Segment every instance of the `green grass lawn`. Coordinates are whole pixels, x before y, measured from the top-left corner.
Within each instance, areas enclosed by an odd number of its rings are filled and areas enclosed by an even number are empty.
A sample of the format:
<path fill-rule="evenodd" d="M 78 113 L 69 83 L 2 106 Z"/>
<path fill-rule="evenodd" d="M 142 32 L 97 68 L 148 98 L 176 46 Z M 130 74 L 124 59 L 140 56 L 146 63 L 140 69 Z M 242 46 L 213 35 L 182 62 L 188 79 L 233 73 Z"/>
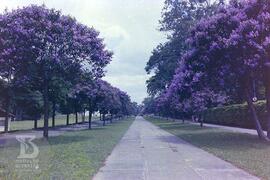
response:
<path fill-rule="evenodd" d="M 20 130 L 28 130 L 34 128 L 34 121 L 26 120 L 24 121 L 12 121 L 10 125 L 10 129 L 11 131 Z M 64 115 L 58 115 L 56 116 L 55 125 L 57 126 L 62 125 L 66 125 L 66 116 Z M 75 123 L 75 115 L 71 114 L 69 118 L 69 123 L 71 124 Z M 44 120 L 42 119 L 40 120 L 38 120 L 38 128 L 42 128 L 44 124 Z M 52 121 L 50 117 L 49 122 L 49 126 L 51 127 L 52 125 Z M 98 117 L 94 116 L 92 120 L 94 120 L 93 121 L 98 119 Z M 78 119 L 80 123 L 82 120 L 80 115 Z M 89 117 L 86 117 L 86 122 L 88 118 Z"/>
<path fill-rule="evenodd" d="M 34 141 L 39 148 L 40 152 L 38 157 L 39 163 L 38 162 L 39 169 L 32 172 L 22 172 L 16 168 L 18 158 L 17 157 L 19 153 L 19 142 L 10 142 L 8 147 L 0 147 L 0 179 L 74 179 L 91 179 L 91 178 L 103 164 L 104 160 L 106 158 L 134 120 L 135 118 L 131 117 L 118 121 L 117 121 L 104 127 L 98 127 L 91 130 L 85 130 L 68 132 L 56 137 L 50 137 L 48 141 L 40 139 Z M 1 175 L 1 170 L 2 172 L 2 178 Z"/>
<path fill-rule="evenodd" d="M 175 122 L 152 118 L 153 117 L 144 117 L 154 124 L 167 131 L 198 147 L 207 151 L 245 170 L 250 173 L 255 175 L 263 179 L 270 179 L 270 144 L 259 140 L 257 136 L 253 135 L 232 132 L 220 129 L 220 128 L 201 127 L 197 125 L 187 124 L 189 123 L 182 124 L 182 122 Z"/>

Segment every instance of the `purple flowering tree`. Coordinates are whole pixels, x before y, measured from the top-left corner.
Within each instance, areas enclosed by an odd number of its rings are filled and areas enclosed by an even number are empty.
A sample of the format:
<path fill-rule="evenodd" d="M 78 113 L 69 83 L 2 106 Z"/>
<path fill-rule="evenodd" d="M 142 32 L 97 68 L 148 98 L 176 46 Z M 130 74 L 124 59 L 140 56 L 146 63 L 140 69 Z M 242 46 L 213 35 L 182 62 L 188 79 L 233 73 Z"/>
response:
<path fill-rule="evenodd" d="M 191 35 L 187 42 L 190 48 L 182 58 L 181 63 L 176 71 L 176 74 L 167 92 L 169 97 L 173 97 L 178 94 L 183 107 L 187 107 L 197 111 L 209 107 L 208 103 L 215 105 L 226 102 L 227 96 L 231 99 L 235 98 L 235 93 L 240 92 L 245 95 L 245 98 L 251 111 L 259 137 L 269 141 L 270 133 L 270 108 L 269 104 L 270 100 L 269 75 L 270 69 L 269 62 L 269 39 L 270 11 L 269 4 L 261 0 L 253 0 L 242 2 L 232 1 L 230 5 L 220 9 L 218 13 L 215 15 L 200 21 L 191 32 Z M 254 88 L 254 82 L 262 82 L 257 84 L 263 84 L 265 90 L 265 94 L 267 102 L 268 120 L 268 138 L 263 132 L 253 104 Z"/>
<path fill-rule="evenodd" d="M 119 101 L 117 103 L 116 101 L 118 100 L 116 96 L 117 96 L 117 89 L 111 86 L 108 82 L 101 80 L 99 80 L 99 84 L 98 91 L 99 89 L 98 97 L 99 101 L 98 102 L 98 109 L 100 113 L 101 114 L 102 114 L 103 125 L 105 125 L 106 121 L 105 117 L 107 116 L 105 115 L 111 112 L 116 108 Z M 116 103 L 116 107 L 115 105 L 114 103 Z"/>
<path fill-rule="evenodd" d="M 58 77 L 66 77 L 68 82 L 71 77 L 72 73 L 78 72 L 83 67 L 87 67 L 93 76 L 100 77 L 103 75 L 103 68 L 110 62 L 112 53 L 106 50 L 102 39 L 98 37 L 99 33 L 95 30 L 79 23 L 73 17 L 61 15 L 61 12 L 41 6 L 30 6 L 4 13 L 0 18 L 1 30 L 1 41 L 4 45 L 1 49 L 1 71 L 8 77 L 13 78 L 22 83 L 25 80 L 35 81 L 43 94 L 44 108 L 44 137 L 48 137 L 49 102 L 50 83 L 52 78 Z"/>
<path fill-rule="evenodd" d="M 224 40 L 225 47 L 231 60 L 229 61 L 231 69 L 231 72 L 235 73 L 235 77 L 238 79 L 242 86 L 245 90 L 246 99 L 253 117 L 258 133 L 259 137 L 269 141 L 270 137 L 270 78 L 269 80 L 270 72 L 270 10 L 270 5 L 268 1 L 260 0 L 253 0 L 251 1 L 243 2 L 241 5 L 241 10 L 235 17 L 239 22 L 237 28 L 234 29 L 228 38 Z M 256 82 L 262 82 L 265 89 L 265 94 L 267 105 L 267 119 L 268 123 L 267 132 L 267 138 L 262 130 L 260 123 L 253 104 L 253 86 Z"/>
<path fill-rule="evenodd" d="M 130 97 L 128 96 L 126 92 L 124 92 L 119 89 L 114 87 L 107 82 L 100 79 L 98 79 L 97 82 L 97 92 L 96 96 L 97 108 L 101 115 L 102 114 L 103 125 L 105 125 L 105 116 L 110 113 L 110 120 L 112 123 L 113 116 L 116 115 L 120 116 L 123 115 L 130 115 L 136 113 L 137 109 L 131 101 Z"/>
<path fill-rule="evenodd" d="M 154 74 L 146 81 L 148 94 L 151 96 L 158 96 L 164 91 L 165 91 L 171 82 L 176 69 L 179 58 L 181 56 L 184 54 L 188 47 L 185 42 L 186 39 L 189 35 L 191 29 L 201 18 L 209 16 L 215 13 L 219 6 L 223 6 L 221 5 L 224 4 L 224 0 L 214 0 L 216 1 L 208 0 L 187 0 L 183 1 L 179 0 L 165 0 L 161 15 L 160 24 L 160 31 L 167 34 L 167 42 L 158 45 L 152 52 L 152 54 L 147 63 L 145 69 L 148 74 Z"/>

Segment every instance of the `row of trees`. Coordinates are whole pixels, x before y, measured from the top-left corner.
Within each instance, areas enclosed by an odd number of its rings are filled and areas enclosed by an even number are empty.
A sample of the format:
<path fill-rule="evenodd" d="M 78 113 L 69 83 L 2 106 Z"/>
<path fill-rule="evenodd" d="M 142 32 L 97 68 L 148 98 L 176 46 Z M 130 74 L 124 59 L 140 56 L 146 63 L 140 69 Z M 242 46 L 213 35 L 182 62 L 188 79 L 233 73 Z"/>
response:
<path fill-rule="evenodd" d="M 218 0 L 214 2 L 211 0 L 189 0 L 185 1 L 177 0 L 165 0 L 165 4 L 162 13 L 162 18 L 160 21 L 160 26 L 159 31 L 167 33 L 167 42 L 160 44 L 153 50 L 152 55 L 147 63 L 145 69 L 148 74 L 154 74 L 147 82 L 147 87 L 148 93 L 152 96 L 157 96 L 161 94 L 169 85 L 175 73 L 176 68 L 179 60 L 181 56 L 185 53 L 188 48 L 187 44 L 185 42 L 189 35 L 192 28 L 201 18 L 210 16 L 216 12 L 219 6 L 223 4 L 223 0 Z"/>
<path fill-rule="evenodd" d="M 181 117 L 185 117 L 193 115 L 199 115 L 203 110 L 220 105 L 245 101 L 247 102 L 255 124 L 259 137 L 265 140 L 269 141 L 270 137 L 270 82 L 269 78 L 270 68 L 269 54 L 270 42 L 270 5 L 269 1 L 263 0 L 250 0 L 242 1 L 232 0 L 229 4 L 219 3 L 213 11 L 212 15 L 207 15 L 195 23 L 189 31 L 189 35 L 185 39 L 186 48 L 178 58 L 177 67 L 171 81 L 168 84 L 161 92 L 151 99 L 147 99 L 146 103 L 152 105 L 152 108 L 147 107 L 146 110 L 155 111 L 167 116 Z M 265 98 L 267 102 L 268 132 L 266 136 L 263 131 L 254 106 L 252 102 L 257 100 L 258 94 L 260 98 Z"/>
<path fill-rule="evenodd" d="M 134 104 L 132 104 L 128 95 L 101 79 L 104 75 L 104 68 L 111 61 L 112 53 L 106 49 L 103 39 L 99 38 L 99 33 L 94 28 L 90 28 L 76 21 L 75 18 L 61 14 L 61 12 L 54 9 L 49 9 L 44 6 L 33 5 L 10 11 L 6 11 L 0 15 L 0 83 L 1 106 L 5 109 L 6 114 L 5 123 L 5 130 L 7 133 L 9 124 L 8 116 L 19 108 L 35 116 L 42 113 L 44 117 L 44 137 L 48 137 L 48 125 L 49 117 L 52 116 L 53 126 L 55 125 L 55 115 L 57 109 L 68 116 L 71 112 L 76 114 L 76 121 L 78 121 L 78 113 L 89 109 L 89 126 L 91 129 L 91 116 L 93 112 L 100 111 L 104 116 L 108 113 L 113 114 L 130 114 L 134 109 Z"/>

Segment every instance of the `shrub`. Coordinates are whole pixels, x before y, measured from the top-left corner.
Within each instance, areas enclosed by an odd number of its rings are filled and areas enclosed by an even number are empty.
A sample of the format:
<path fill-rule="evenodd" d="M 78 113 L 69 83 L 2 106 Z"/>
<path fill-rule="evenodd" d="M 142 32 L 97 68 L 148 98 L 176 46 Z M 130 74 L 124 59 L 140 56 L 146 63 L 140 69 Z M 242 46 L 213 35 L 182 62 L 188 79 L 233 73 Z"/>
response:
<path fill-rule="evenodd" d="M 255 129 L 255 125 L 254 125 L 251 113 L 249 111 L 248 106 L 245 102 L 244 104 L 236 104 L 228 106 L 218 107 L 205 110 L 202 114 L 204 121 L 204 122 L 214 124 L 224 125 L 229 126 L 247 128 Z M 256 111 L 257 109 L 258 116 L 261 122 L 263 129 L 266 129 L 267 125 L 266 118 L 266 102 L 264 101 L 259 101 L 255 103 Z"/>

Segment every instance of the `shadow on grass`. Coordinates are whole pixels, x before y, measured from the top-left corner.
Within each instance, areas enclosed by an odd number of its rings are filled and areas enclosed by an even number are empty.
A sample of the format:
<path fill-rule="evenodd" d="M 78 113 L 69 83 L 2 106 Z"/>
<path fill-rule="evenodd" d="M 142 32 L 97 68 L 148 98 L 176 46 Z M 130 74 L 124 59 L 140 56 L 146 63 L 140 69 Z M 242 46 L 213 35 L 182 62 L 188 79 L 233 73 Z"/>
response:
<path fill-rule="evenodd" d="M 268 149 L 270 144 L 261 140 L 256 136 L 248 134 L 233 132 L 212 127 L 202 127 L 195 125 L 189 124 L 187 123 L 183 124 L 179 122 L 173 122 L 150 120 L 153 123 L 163 129 L 179 137 L 184 140 L 193 144 L 199 147 L 206 147 L 218 149 L 223 150 L 232 150 L 236 149 L 240 151 L 247 151 L 250 149 Z M 181 141 L 175 141 L 168 138 L 161 139 L 170 143 L 176 143 L 181 144 Z"/>
<path fill-rule="evenodd" d="M 184 140 L 193 144 L 196 146 L 201 147 L 213 148 L 219 150 L 223 151 L 224 150 L 236 150 L 241 151 L 243 152 L 248 151 L 251 149 L 269 149 L 269 143 L 265 142 L 261 140 L 256 136 L 247 134 L 236 133 L 232 132 L 220 131 L 219 130 L 206 128 L 206 129 L 186 128 L 177 128 L 169 127 L 169 129 L 167 128 L 163 128 L 164 130 L 168 130 L 168 131 Z M 161 140 L 171 143 L 181 144 L 183 142 L 179 141 L 172 140 L 168 137 L 169 138 L 164 138 Z"/>
<path fill-rule="evenodd" d="M 68 133 L 64 134 L 61 134 L 57 136 L 50 136 L 48 140 L 44 138 L 39 138 L 33 141 L 35 143 L 40 147 L 49 145 L 50 145 L 69 144 L 75 142 L 89 141 L 92 138 L 88 136 L 91 132 L 96 131 L 104 130 L 107 128 L 101 127 L 95 127 L 97 128 L 88 129 L 76 130 L 68 131 L 64 131 Z M 15 137 L 7 139 L 0 139 L 0 148 L 8 148 L 17 147 L 19 146 L 19 142 L 17 141 Z M 85 132 L 88 131 L 90 132 L 84 135 L 81 135 L 81 132 Z M 73 132 L 77 134 L 75 137 L 73 133 L 71 134 L 69 134 L 69 132 Z"/>
<path fill-rule="evenodd" d="M 45 141 L 46 142 L 49 142 L 50 145 L 65 144 L 69 144 L 75 142 L 87 141 L 90 139 L 89 136 L 90 134 L 95 132 L 96 131 L 105 130 L 111 127 L 121 123 L 123 121 L 114 121 L 113 123 L 109 123 L 104 126 L 102 124 L 98 123 L 93 123 L 92 129 L 88 129 L 88 126 L 83 126 L 81 129 L 78 127 L 72 127 L 72 125 L 66 126 L 63 125 L 59 126 L 54 127 L 56 128 L 51 128 L 49 129 L 49 133 L 60 133 L 59 135 L 53 136 L 49 136 L 48 140 L 44 138 L 39 138 L 33 141 L 35 142 L 40 146 L 46 145 Z M 5 134 L 4 134 L 0 134 L 0 149 L 1 148 L 17 147 L 19 144 L 15 137 L 16 136 L 12 137 L 5 138 Z M 8 135 L 17 135 L 13 133 L 21 132 L 20 133 L 20 135 L 31 131 L 27 130 L 15 130 L 13 131 L 8 133 Z M 38 132 L 44 130 L 41 128 L 37 129 L 33 130 Z M 90 132 L 84 135 L 81 135 L 81 132 Z M 63 128 L 71 128 L 69 129 L 61 129 Z M 88 123 L 85 123 L 85 125 L 88 125 Z M 76 133 L 75 137 L 73 133 Z M 1 137 L 1 135 L 3 135 L 3 137 Z"/>
<path fill-rule="evenodd" d="M 180 130 L 184 131 L 182 130 L 188 131 L 192 130 L 193 131 L 209 131 L 209 129 L 213 129 L 214 128 L 205 127 L 201 128 L 200 126 L 194 126 L 187 124 L 171 124 L 169 125 L 157 125 L 161 128 L 167 130 Z"/>
<path fill-rule="evenodd" d="M 90 131 L 88 132 L 99 130 L 105 130 L 106 128 L 106 126 L 105 126 L 100 127 L 102 126 L 98 127 L 100 126 L 94 126 L 96 127 L 92 127 L 91 129 L 86 128 L 88 129 L 74 130 L 76 131 L 73 130 L 72 132 L 87 131 Z"/>
<path fill-rule="evenodd" d="M 79 142 L 88 141 L 91 139 L 89 136 L 79 136 L 81 135 L 75 136 L 69 136 L 59 135 L 61 136 L 52 137 L 48 139 L 49 145 L 57 145 L 62 144 L 60 145 L 66 144 L 70 144 L 75 142 Z M 44 143 L 40 143 L 40 142 L 45 140 L 44 139 L 41 139 L 36 142 L 40 145 L 38 146 L 42 146 Z"/>

